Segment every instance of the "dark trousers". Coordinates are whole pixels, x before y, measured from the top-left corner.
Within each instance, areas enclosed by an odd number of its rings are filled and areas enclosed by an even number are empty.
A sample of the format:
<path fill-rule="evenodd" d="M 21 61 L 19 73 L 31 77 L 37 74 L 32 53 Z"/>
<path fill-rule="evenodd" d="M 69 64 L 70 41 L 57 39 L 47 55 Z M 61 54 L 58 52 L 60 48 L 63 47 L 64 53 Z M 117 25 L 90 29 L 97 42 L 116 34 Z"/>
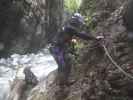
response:
<path fill-rule="evenodd" d="M 67 52 L 65 52 L 64 48 L 62 48 L 58 46 L 53 46 L 51 47 L 50 48 L 50 52 L 54 58 L 58 65 L 58 73 L 61 81 L 65 82 L 69 80 L 68 79 L 71 69 L 71 65 L 70 61 L 71 63 L 71 59 L 68 55 Z"/>

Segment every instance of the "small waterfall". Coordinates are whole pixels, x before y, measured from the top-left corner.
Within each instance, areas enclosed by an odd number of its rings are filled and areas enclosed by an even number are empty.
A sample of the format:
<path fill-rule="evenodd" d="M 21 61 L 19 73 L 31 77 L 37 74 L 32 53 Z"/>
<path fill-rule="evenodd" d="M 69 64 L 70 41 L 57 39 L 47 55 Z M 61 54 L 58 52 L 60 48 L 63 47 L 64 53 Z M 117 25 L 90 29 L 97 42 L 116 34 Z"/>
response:
<path fill-rule="evenodd" d="M 53 57 L 52 57 L 47 49 L 43 49 L 45 50 L 42 50 L 36 54 L 28 54 L 24 55 L 14 54 L 9 57 L 10 58 L 4 59 L 5 58 L 0 59 L 0 88 L 1 92 L 0 96 L 0 100 L 7 100 L 8 95 L 10 91 L 10 87 L 11 83 L 15 77 L 18 77 L 24 79 L 23 69 L 29 66 L 33 68 L 31 69 L 33 72 L 37 77 L 40 81 L 44 79 L 45 77 L 46 76 L 52 71 L 56 69 L 57 69 L 57 65 L 56 62 L 55 62 Z M 17 76 L 16 74 L 17 72 Z"/>

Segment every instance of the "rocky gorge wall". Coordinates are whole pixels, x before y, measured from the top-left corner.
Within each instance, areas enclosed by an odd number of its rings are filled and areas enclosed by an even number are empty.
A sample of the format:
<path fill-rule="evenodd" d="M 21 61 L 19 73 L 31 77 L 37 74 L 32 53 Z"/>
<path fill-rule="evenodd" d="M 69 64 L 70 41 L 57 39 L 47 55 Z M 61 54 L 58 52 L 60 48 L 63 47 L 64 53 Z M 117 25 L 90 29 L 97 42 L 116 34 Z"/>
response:
<path fill-rule="evenodd" d="M 46 42 L 50 40 L 51 37 L 55 35 L 54 33 L 55 33 L 61 28 L 59 28 L 62 23 L 63 4 L 63 0 L 56 0 L 52 1 L 48 0 L 8 0 L 1 0 L 0 3 L 1 6 L 0 7 L 1 14 L 0 21 L 0 34 L 1 32 L 0 41 L 0 56 L 6 56 L 13 53 L 18 53 L 23 54 L 27 52 L 34 52 L 45 46 Z"/>
<path fill-rule="evenodd" d="M 111 60 L 108 56 L 106 51 L 101 44 L 101 41 L 100 43 L 95 41 L 91 41 L 89 42 L 85 42 L 85 46 L 79 50 L 80 54 L 78 57 L 79 58 L 77 62 L 73 62 L 73 66 L 68 80 L 69 84 L 62 85 L 58 84 L 59 79 L 58 72 L 59 71 L 55 71 L 51 73 L 50 73 L 46 80 L 37 85 L 31 92 L 27 100 L 132 100 L 133 98 L 133 90 L 132 86 L 133 82 L 132 78 L 122 73 Z M 100 3 L 102 2 L 103 6 L 105 5 L 103 4 L 110 4 L 110 2 L 112 6 L 104 6 L 106 7 L 101 8 L 101 12 L 100 9 L 96 10 L 98 14 L 97 13 L 94 17 L 99 18 L 97 19 L 101 21 L 98 21 L 94 31 L 93 35 L 97 36 L 100 35 L 104 35 L 105 38 L 103 43 L 107 50 L 109 54 L 113 59 L 125 72 L 131 75 L 133 75 L 132 65 L 133 63 L 132 58 L 133 60 L 133 55 L 132 51 L 133 49 L 128 40 L 126 27 L 124 25 L 123 21 L 123 17 L 128 1 L 118 0 L 117 1 L 117 3 L 114 3 L 114 0 L 98 0 L 96 7 L 100 7 Z M 108 12 L 105 14 L 106 10 Z"/>
<path fill-rule="evenodd" d="M 107 53 L 105 49 L 98 43 L 94 41 L 95 42 L 90 42 L 83 48 L 82 48 L 80 52 L 78 64 L 74 63 L 72 68 L 70 77 L 69 78 L 69 86 L 68 84 L 61 86 L 58 84 L 58 74 L 53 73 L 52 75 L 57 78 L 53 78 L 53 82 L 49 81 L 49 78 L 51 78 L 50 74 L 47 80 L 46 87 L 47 90 L 44 92 L 44 96 L 40 96 L 39 100 L 51 100 L 131 100 L 133 99 L 132 78 L 127 76 L 120 71 L 107 55 Z M 96 28 L 94 35 L 104 35 L 105 38 L 103 43 L 106 47 L 109 54 L 117 64 L 120 67 L 127 73 L 131 75 L 133 75 L 132 70 L 132 56 L 132 46 L 130 45 L 129 44 L 127 36 L 127 31 L 124 25 L 123 24 L 123 17 L 124 11 L 127 6 L 128 5 L 126 5 L 128 1 L 123 2 L 123 0 L 117 0 L 117 4 L 114 5 L 114 1 L 112 0 L 106 0 L 111 3 L 112 3 L 113 10 L 109 10 L 105 7 L 103 11 L 99 16 L 105 16 L 103 17 L 97 17 L 102 19 L 102 21 L 98 22 Z M 106 16 L 104 12 L 105 10 L 109 11 L 108 16 Z M 33 98 L 28 99 L 30 100 L 34 100 L 35 95 L 33 93 Z M 101 2 L 105 1 L 105 3 L 108 3 L 104 0 L 100 0 Z M 96 4 L 98 5 L 100 2 Z M 39 93 L 38 91 L 35 92 Z M 40 95 L 42 94 L 37 94 Z"/>

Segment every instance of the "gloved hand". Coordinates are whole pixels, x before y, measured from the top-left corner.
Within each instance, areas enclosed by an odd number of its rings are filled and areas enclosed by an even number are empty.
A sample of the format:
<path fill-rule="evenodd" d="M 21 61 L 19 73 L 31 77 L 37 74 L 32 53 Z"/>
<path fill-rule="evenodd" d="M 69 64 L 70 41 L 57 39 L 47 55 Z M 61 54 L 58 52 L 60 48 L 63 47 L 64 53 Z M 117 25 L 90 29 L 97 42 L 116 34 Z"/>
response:
<path fill-rule="evenodd" d="M 97 36 L 96 39 L 99 40 L 104 39 L 104 36 Z"/>
<path fill-rule="evenodd" d="M 104 36 L 97 36 L 96 39 L 98 44 L 100 44 L 100 45 L 104 43 Z"/>

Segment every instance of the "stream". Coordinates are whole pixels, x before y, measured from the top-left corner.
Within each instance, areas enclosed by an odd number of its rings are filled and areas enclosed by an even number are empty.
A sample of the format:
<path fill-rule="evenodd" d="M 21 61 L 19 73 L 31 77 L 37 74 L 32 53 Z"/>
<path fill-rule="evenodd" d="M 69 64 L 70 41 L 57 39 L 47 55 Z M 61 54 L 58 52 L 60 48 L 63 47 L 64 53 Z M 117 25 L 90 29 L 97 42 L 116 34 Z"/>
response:
<path fill-rule="evenodd" d="M 47 49 L 44 49 L 35 54 L 34 53 L 30 54 L 23 55 L 15 54 L 11 55 L 9 58 L 5 59 L 4 58 L 0 59 L 0 93 L 1 91 L 0 96 L 0 100 L 7 100 L 8 95 L 10 90 L 10 87 L 11 83 L 14 79 L 16 77 L 24 79 L 23 69 L 26 67 L 32 67 L 31 69 L 32 71 L 37 77 L 40 81 L 43 80 L 44 80 L 45 76 L 49 75 L 48 74 L 56 69 L 57 69 L 57 65 L 53 57 L 52 57 Z"/>

